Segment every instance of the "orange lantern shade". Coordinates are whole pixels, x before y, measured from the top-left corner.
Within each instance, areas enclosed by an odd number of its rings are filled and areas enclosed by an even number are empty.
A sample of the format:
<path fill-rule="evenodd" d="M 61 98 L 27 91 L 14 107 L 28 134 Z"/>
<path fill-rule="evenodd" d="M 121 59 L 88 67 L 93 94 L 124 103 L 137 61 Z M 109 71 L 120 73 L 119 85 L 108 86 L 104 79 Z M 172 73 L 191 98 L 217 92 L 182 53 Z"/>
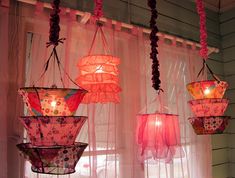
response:
<path fill-rule="evenodd" d="M 79 60 L 78 64 L 79 72 L 79 76 L 76 81 L 77 81 L 78 85 L 79 85 L 88 91 L 87 95 L 84 98 L 82 102 L 85 103 L 106 103 L 108 102 L 119 103 L 120 101 L 118 93 L 122 90 L 119 86 L 118 71 L 117 65 L 118 66 L 120 62 L 120 59 L 111 55 L 90 55 L 84 57 Z"/>
<path fill-rule="evenodd" d="M 188 102 L 192 110 L 196 117 L 213 116 L 222 116 L 224 113 L 228 105 L 229 101 L 230 100 L 224 99 L 220 99 L 216 98 L 210 99 L 204 99 L 192 100 Z"/>
<path fill-rule="evenodd" d="M 187 88 L 189 92 L 192 96 L 194 99 L 198 99 L 215 98 L 223 98 L 225 92 L 228 86 L 227 82 L 223 81 L 218 81 L 220 82 L 213 80 L 207 80 L 205 81 L 201 81 L 189 83 L 187 86 Z"/>
<path fill-rule="evenodd" d="M 17 145 L 17 146 L 20 151 L 25 157 L 25 158 L 29 160 L 32 165 L 31 170 L 32 168 L 32 171 L 37 173 L 52 174 L 59 175 L 70 174 L 75 172 L 75 167 L 76 165 L 83 153 L 88 144 L 79 142 L 78 142 L 73 145 L 69 146 L 60 146 L 40 147 L 36 147 L 32 145 L 29 143 L 22 143 Z"/>
<path fill-rule="evenodd" d="M 157 113 L 155 114 L 149 114 L 137 115 L 137 130 L 136 134 L 137 138 L 137 143 L 140 147 L 140 159 L 143 160 L 150 158 L 159 159 L 163 159 L 167 162 L 169 162 L 175 157 L 181 157 L 184 155 L 181 147 L 180 134 L 178 115 Z"/>
<path fill-rule="evenodd" d="M 70 145 L 74 144 L 75 140 L 81 129 L 87 118 L 88 117 L 80 116 L 24 116 L 19 118 L 19 119 L 22 123 L 27 131 L 30 140 L 33 146 L 44 146 L 65 145 Z"/>
<path fill-rule="evenodd" d="M 73 116 L 76 111 L 78 106 L 81 102 L 81 101 L 87 92 L 86 90 L 82 89 L 59 88 L 45 88 L 33 87 L 29 87 L 27 88 L 23 88 L 19 89 L 19 94 L 22 96 L 25 103 L 29 111 L 29 113 L 33 116 Z"/>
<path fill-rule="evenodd" d="M 228 120 L 231 118 L 228 116 L 218 116 L 212 117 L 214 116 L 210 116 L 208 117 L 195 117 L 189 118 L 189 122 L 190 122 L 193 128 L 195 133 L 198 135 L 216 134 L 222 134 L 228 124 Z"/>

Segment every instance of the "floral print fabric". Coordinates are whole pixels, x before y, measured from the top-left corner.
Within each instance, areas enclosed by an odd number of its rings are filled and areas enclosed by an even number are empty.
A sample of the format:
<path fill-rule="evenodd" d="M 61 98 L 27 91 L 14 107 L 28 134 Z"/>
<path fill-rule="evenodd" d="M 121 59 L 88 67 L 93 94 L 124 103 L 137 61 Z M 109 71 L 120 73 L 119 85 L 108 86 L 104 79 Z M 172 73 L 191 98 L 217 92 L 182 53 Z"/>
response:
<path fill-rule="evenodd" d="M 75 172 L 75 167 L 81 156 L 88 144 L 79 142 L 78 142 L 73 145 L 69 146 L 64 146 L 42 147 L 35 147 L 33 146 L 29 143 L 22 143 L 17 145 L 17 146 L 20 151 L 25 157 L 25 158 L 31 162 L 32 166 L 32 171 L 37 173 L 54 174 L 58 175 L 63 174 L 69 174 Z"/>
<path fill-rule="evenodd" d="M 27 131 L 29 137 L 32 144 L 32 145 L 37 146 L 43 146 L 64 145 L 70 145 L 74 144 L 74 142 L 81 129 L 87 118 L 88 117 L 80 116 L 51 116 L 53 117 L 47 116 L 23 116 L 25 117 L 20 117 L 19 119 L 22 123 Z"/>

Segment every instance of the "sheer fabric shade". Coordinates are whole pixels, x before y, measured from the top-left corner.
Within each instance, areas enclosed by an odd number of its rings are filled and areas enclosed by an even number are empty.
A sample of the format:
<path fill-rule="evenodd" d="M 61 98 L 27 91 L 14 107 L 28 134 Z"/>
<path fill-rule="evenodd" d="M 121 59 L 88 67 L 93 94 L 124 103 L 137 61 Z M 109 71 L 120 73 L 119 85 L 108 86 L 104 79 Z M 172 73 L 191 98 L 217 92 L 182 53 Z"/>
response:
<path fill-rule="evenodd" d="M 150 77 L 151 75 L 151 60 L 149 60 L 149 40 L 139 33 L 135 35 L 112 29 L 108 25 L 103 27 L 113 55 L 123 59 L 119 66 L 120 73 L 119 75 L 122 91 L 120 98 L 122 102 L 118 105 L 112 104 L 96 104 L 80 105 L 76 115 L 87 115 L 89 118 L 78 136 L 78 140 L 84 142 L 88 142 L 89 145 L 78 163 L 77 169 L 77 173 L 70 175 L 70 178 L 81 177 L 98 178 L 102 177 L 109 178 L 150 178 L 150 162 L 144 164 L 149 166 L 144 171 L 142 166 L 137 158 L 138 148 L 136 144 L 135 130 L 137 124 L 136 115 L 144 106 L 148 112 L 152 112 L 155 108 L 149 106 L 156 94 L 152 89 Z M 196 78 L 197 70 L 200 66 L 198 52 L 181 47 L 166 45 L 162 40 L 159 45 L 159 54 L 161 69 L 161 80 L 163 81 L 164 97 L 163 101 L 172 113 L 178 114 L 181 132 L 181 141 L 185 151 L 185 157 L 181 159 L 176 158 L 172 164 L 174 170 L 167 169 L 163 166 L 156 169 L 155 176 L 160 174 L 167 175 L 172 171 L 174 176 L 180 175 L 185 177 L 196 178 L 200 177 L 205 178 L 211 178 L 210 147 L 210 138 L 206 137 L 200 138 L 195 135 L 191 127 L 188 123 L 187 119 L 191 114 L 190 109 L 187 104 L 189 97 L 186 93 L 185 85 L 190 81 Z M 77 78 L 78 72 L 76 67 L 78 60 L 87 55 L 90 44 L 86 43 L 92 39 L 95 28 L 95 24 L 89 23 L 85 25 L 79 24 L 64 16 L 62 20 L 61 35 L 67 39 L 64 45 L 65 49 L 58 50 L 65 68 L 73 78 Z M 34 81 L 40 72 L 40 67 L 46 62 L 38 59 L 45 59 L 48 54 L 47 50 L 44 45 L 47 40 L 47 25 L 43 26 L 45 21 L 43 18 L 39 19 L 42 12 L 39 16 L 35 17 L 36 20 L 30 21 L 29 26 L 35 27 L 29 37 L 32 38 L 32 43 L 28 42 L 28 53 L 26 73 L 26 86 Z M 26 166 L 26 176 L 32 178 L 44 178 L 47 176 L 37 175 L 33 173 Z M 48 78 L 53 77 L 50 70 L 47 76 L 41 84 L 47 86 L 49 82 Z M 199 158 L 194 154 L 196 150 L 204 155 Z M 97 50 L 101 50 L 99 45 L 97 45 Z M 42 24 L 42 28 L 35 28 Z M 158 163 L 154 162 L 157 167 Z"/>

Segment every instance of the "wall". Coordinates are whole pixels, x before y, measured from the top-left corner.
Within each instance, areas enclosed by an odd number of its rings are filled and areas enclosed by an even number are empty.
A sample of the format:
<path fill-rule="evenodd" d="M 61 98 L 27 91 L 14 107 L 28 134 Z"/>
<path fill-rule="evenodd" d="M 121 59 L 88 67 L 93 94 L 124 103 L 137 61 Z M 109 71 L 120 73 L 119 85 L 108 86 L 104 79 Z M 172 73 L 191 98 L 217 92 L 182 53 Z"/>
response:
<path fill-rule="evenodd" d="M 234 143 L 235 135 L 235 112 L 234 108 L 235 104 L 235 94 L 234 96 L 235 88 L 235 35 L 235 8 L 225 12 L 220 15 L 220 24 L 222 40 L 222 56 L 224 63 L 224 74 L 225 78 L 229 83 L 229 89 L 227 92 L 227 96 L 230 100 L 230 104 L 227 113 L 228 116 L 229 114 L 232 118 L 230 122 L 229 126 L 227 130 L 227 138 L 228 166 L 228 177 L 232 178 L 235 177 L 235 141 Z"/>

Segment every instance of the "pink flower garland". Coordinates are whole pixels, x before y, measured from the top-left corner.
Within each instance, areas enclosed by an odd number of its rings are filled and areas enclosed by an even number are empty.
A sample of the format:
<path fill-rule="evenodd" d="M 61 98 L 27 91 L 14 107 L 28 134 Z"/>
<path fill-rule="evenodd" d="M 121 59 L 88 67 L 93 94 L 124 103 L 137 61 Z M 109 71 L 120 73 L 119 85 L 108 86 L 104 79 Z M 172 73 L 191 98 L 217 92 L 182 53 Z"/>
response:
<path fill-rule="evenodd" d="M 204 5 L 202 1 L 203 0 L 196 0 L 197 7 L 197 11 L 200 17 L 200 45 L 201 43 L 200 55 L 202 58 L 206 60 L 208 57 L 207 40 L 206 22 L 206 15 Z"/>
<path fill-rule="evenodd" d="M 97 19 L 98 19 L 103 16 L 103 12 L 102 8 L 103 2 L 102 0 L 94 0 L 95 4 L 94 14 Z"/>

